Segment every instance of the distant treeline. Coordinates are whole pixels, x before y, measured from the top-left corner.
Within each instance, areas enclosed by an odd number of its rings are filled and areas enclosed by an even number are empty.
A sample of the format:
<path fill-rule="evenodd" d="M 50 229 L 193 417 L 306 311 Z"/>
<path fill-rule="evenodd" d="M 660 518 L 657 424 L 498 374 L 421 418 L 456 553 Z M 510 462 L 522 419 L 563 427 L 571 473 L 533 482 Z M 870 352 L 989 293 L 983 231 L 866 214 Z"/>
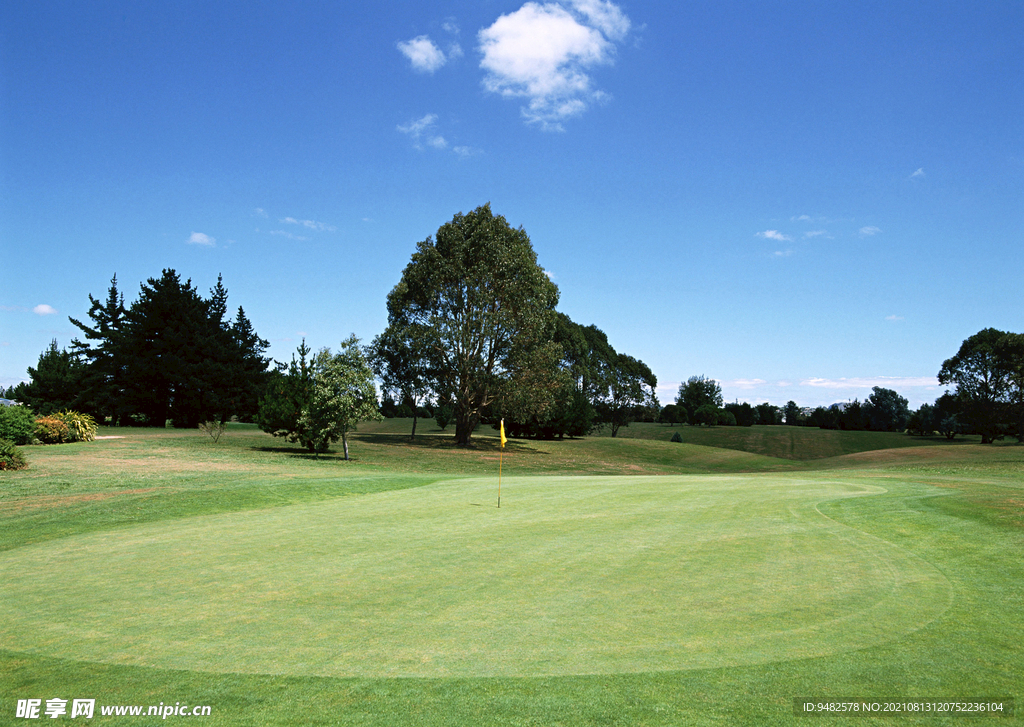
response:
<path fill-rule="evenodd" d="M 274 363 L 265 354 L 269 343 L 259 337 L 241 307 L 229 318 L 226 291 L 220 277 L 207 298 L 171 269 L 141 285 L 138 298 L 127 306 L 114 277 L 103 302 L 89 296 L 88 322 L 69 319 L 82 333 L 64 350 L 54 340 L 29 373 L 31 380 L 2 392 L 43 414 L 70 409 L 92 414 L 100 423 L 190 427 L 231 417 L 257 422 L 263 430 L 311 441 L 312 432 L 348 431 L 354 412 L 413 417 L 412 437 L 419 417 L 432 416 L 442 428 L 454 423 L 456 442 L 466 445 L 479 424 L 504 425 L 509 436 L 551 439 L 584 435 L 604 426 L 613 434 L 636 420 L 708 426 L 799 425 L 833 429 L 980 434 L 984 443 L 1009 435 L 1024 439 L 1024 335 L 986 329 L 966 340 L 957 354 L 943 363 L 938 381 L 951 389 L 936 401 L 911 413 L 906 399 L 893 390 L 875 387 L 868 399 L 807 410 L 790 401 L 787 405 L 723 403 L 720 385 L 712 379 L 696 375 L 680 386 L 675 403 L 662 408 L 655 395 L 657 379 L 646 363 L 615 349 L 600 328 L 578 324 L 556 309 L 558 289 L 538 263 L 528 236 L 485 206 L 455 217 L 419 244 L 387 300 L 388 327 L 364 349 L 353 336 L 343 343 L 343 353 L 312 352 L 303 341 L 290 363 Z"/>

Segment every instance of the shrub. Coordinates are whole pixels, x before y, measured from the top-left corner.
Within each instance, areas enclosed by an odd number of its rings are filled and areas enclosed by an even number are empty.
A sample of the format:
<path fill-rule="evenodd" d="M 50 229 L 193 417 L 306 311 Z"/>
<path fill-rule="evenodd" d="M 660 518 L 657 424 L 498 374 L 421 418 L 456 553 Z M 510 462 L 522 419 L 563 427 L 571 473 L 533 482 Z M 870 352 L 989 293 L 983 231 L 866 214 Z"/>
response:
<path fill-rule="evenodd" d="M 226 429 L 226 425 L 218 420 L 209 420 L 211 421 L 202 422 L 198 425 L 200 430 L 204 431 L 206 433 L 213 439 L 215 443 L 218 442 L 220 437 Z"/>
<path fill-rule="evenodd" d="M 43 444 L 59 444 L 67 441 L 70 435 L 68 426 L 62 420 L 55 417 L 40 417 L 36 421 L 35 437 Z"/>
<path fill-rule="evenodd" d="M 673 435 L 670 441 L 676 443 L 683 443 L 683 439 L 678 431 L 673 434 Z"/>
<path fill-rule="evenodd" d="M 0 439 L 4 439 L 16 445 L 31 445 L 36 427 L 34 414 L 28 406 L 6 406 L 0 405 Z"/>
<path fill-rule="evenodd" d="M 27 468 L 27 463 L 21 451 L 11 442 L 4 439 L 0 439 L 0 470 L 15 470 Z"/>
<path fill-rule="evenodd" d="M 60 420 L 67 426 L 69 431 L 65 441 L 69 442 L 82 441 L 94 441 L 98 428 L 94 418 L 90 415 L 68 410 L 65 410 L 51 416 Z"/>

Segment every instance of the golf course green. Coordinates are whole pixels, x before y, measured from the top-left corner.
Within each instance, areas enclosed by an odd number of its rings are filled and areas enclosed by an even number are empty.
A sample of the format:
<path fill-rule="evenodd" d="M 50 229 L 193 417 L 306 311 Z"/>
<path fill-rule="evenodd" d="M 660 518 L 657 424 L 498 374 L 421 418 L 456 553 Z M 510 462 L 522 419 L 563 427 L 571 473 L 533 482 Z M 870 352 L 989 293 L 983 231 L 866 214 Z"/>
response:
<path fill-rule="evenodd" d="M 416 446 L 382 428 L 354 440 L 355 462 L 312 458 L 240 426 L 216 444 L 198 433 L 126 431 L 124 439 L 29 450 L 32 468 L 4 476 L 0 513 L 5 525 L 0 562 L 0 674 L 5 716 L 16 698 L 93 689 L 107 701 L 151 701 L 176 690 L 193 703 L 213 704 L 212 724 L 291 724 L 286 705 L 304 704 L 328 724 L 386 724 L 398 712 L 414 724 L 502 724 L 791 724 L 795 698 L 1010 698 L 1024 685 L 1020 504 L 1024 490 L 1022 447 L 934 446 L 861 452 L 825 459 L 789 460 L 649 439 L 510 444 L 498 509 L 494 442 L 485 438 L 470 454 L 428 440 Z M 955 724 L 954 716 L 903 715 L 900 723 Z M 715 474 L 693 473 L 702 451 Z M 843 724 L 847 716 L 813 716 L 817 723 Z M 663 474 L 620 474 L 651 465 Z M 611 693 L 585 696 L 603 682 Z M 529 701 L 542 683 L 544 700 Z M 263 718 L 251 718 L 255 697 Z"/>

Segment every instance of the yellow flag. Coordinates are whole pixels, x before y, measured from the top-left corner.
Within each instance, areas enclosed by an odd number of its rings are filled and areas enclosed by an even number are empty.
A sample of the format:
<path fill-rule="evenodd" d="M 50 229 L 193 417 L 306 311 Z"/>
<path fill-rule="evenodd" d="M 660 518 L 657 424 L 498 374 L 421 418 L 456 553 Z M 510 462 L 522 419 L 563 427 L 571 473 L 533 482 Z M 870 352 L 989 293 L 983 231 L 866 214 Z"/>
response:
<path fill-rule="evenodd" d="M 500 425 L 500 440 L 501 446 L 503 449 L 507 441 L 504 428 L 504 422 L 502 418 Z"/>

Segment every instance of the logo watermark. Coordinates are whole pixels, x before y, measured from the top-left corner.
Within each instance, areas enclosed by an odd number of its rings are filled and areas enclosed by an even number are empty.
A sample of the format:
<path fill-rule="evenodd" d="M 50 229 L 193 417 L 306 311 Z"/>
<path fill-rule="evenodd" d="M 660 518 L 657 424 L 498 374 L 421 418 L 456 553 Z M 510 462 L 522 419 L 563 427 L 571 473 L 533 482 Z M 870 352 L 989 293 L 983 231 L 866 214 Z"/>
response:
<path fill-rule="evenodd" d="M 192 705 L 178 701 L 172 704 L 161 702 L 157 705 L 100 705 L 97 709 L 96 698 L 78 699 L 66 699 L 58 697 L 47 699 L 17 699 L 15 717 L 19 719 L 62 718 L 75 719 L 80 718 L 91 719 L 95 716 L 136 716 L 157 717 L 164 719 L 171 717 L 202 717 L 211 715 L 212 707 L 208 705 Z"/>

